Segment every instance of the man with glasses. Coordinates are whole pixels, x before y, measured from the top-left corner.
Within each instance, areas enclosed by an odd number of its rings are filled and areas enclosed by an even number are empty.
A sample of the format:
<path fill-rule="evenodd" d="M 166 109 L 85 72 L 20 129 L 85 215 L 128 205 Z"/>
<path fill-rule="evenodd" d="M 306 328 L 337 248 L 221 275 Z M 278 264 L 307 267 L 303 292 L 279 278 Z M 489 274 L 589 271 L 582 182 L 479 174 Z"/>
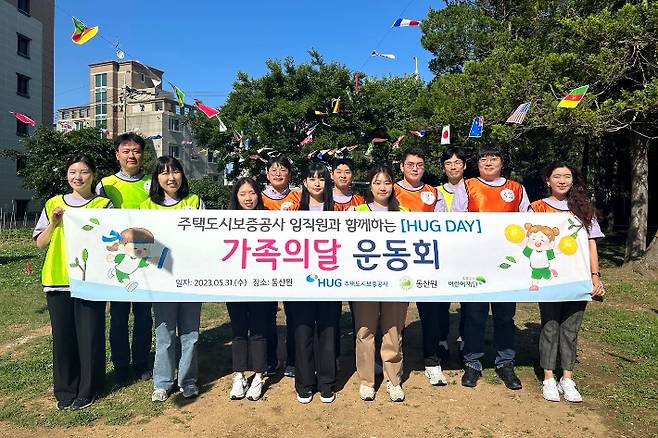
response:
<path fill-rule="evenodd" d="M 502 151 L 498 145 L 488 145 L 478 153 L 478 163 L 479 177 L 465 180 L 464 185 L 457 187 L 452 204 L 452 212 L 527 212 L 529 207 L 529 200 L 525 189 L 521 183 L 501 177 L 504 163 Z M 491 303 L 491 306 L 497 355 L 495 361 L 496 372 L 508 389 L 516 390 L 521 389 L 522 385 L 514 371 L 515 347 L 515 332 L 514 317 L 517 303 L 500 303 Z M 463 354 L 465 370 L 462 380 L 462 386 L 475 387 L 482 374 L 482 365 L 480 360 L 484 355 L 484 334 L 490 303 L 471 303 L 463 303 L 463 331 L 464 349 Z"/>
<path fill-rule="evenodd" d="M 400 205 L 405 207 L 414 212 L 446 212 L 446 205 L 443 195 L 435 188 L 422 182 L 425 164 L 425 155 L 422 150 L 413 148 L 405 151 L 400 164 L 400 169 L 403 175 L 403 179 L 394 185 L 395 195 Z M 425 374 L 432 386 L 447 386 L 447 381 L 442 371 L 441 365 L 443 360 L 447 359 L 447 344 L 445 344 L 445 352 L 442 351 L 444 347 L 440 342 L 441 336 L 441 328 L 449 323 L 449 315 L 445 311 L 446 303 L 449 309 L 450 303 L 416 302 L 421 323 L 423 340 L 423 350 L 425 369 Z"/>

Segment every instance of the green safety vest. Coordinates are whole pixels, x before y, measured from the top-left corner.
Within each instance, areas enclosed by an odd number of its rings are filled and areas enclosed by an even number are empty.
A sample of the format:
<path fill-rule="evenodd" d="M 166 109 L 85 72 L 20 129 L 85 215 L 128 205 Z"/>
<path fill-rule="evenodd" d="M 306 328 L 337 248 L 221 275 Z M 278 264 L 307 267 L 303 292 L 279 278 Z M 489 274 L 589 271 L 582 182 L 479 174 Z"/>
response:
<path fill-rule="evenodd" d="M 101 183 L 104 195 L 111 200 L 114 208 L 135 209 L 139 208 L 141 203 L 149 197 L 149 192 L 151 184 L 151 176 L 145 174 L 140 180 L 134 181 L 130 181 L 124 180 L 114 175 L 109 176 L 102 179 Z"/>
<path fill-rule="evenodd" d="M 437 190 L 441 192 L 445 201 L 446 207 L 447 212 L 451 212 L 453 197 L 454 199 L 454 193 L 452 193 L 446 190 L 443 185 L 437 186 Z"/>
<path fill-rule="evenodd" d="M 68 269 L 69 263 L 74 263 L 75 258 L 67 259 L 62 222 L 60 222 L 53 230 L 43 265 L 41 278 L 43 287 L 69 287 L 69 282 Z M 57 207 L 61 207 L 65 209 L 72 208 L 107 208 L 111 201 L 104 197 L 97 196 L 81 206 L 78 207 L 67 205 L 62 194 L 49 199 L 46 203 L 44 208 L 49 222 L 52 218 L 53 210 Z M 84 266 L 84 263 L 80 255 L 78 255 L 79 263 Z"/>
<path fill-rule="evenodd" d="M 156 203 L 149 198 L 142 202 L 139 207 L 141 209 L 199 209 L 200 204 L 200 200 L 199 195 L 191 194 L 180 200 L 175 204 L 168 206 L 161 205 Z"/>

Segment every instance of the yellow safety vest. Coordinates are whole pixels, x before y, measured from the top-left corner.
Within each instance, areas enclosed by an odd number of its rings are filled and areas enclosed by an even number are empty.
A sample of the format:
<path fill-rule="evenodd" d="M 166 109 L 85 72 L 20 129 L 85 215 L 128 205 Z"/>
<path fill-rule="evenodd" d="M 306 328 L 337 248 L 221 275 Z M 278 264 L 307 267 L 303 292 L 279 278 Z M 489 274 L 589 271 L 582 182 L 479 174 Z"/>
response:
<path fill-rule="evenodd" d="M 69 263 L 74 263 L 76 258 L 67 259 L 62 222 L 60 222 L 52 232 L 50 241 L 43 265 L 41 278 L 43 287 L 69 287 L 69 282 L 68 269 Z M 92 199 L 82 206 L 77 207 L 66 204 L 63 195 L 59 195 L 49 199 L 45 205 L 45 211 L 49 221 L 51 220 L 55 207 L 62 207 L 63 209 L 74 208 L 107 208 L 110 202 L 107 198 L 98 196 Z M 84 266 L 85 261 L 83 255 L 77 255 L 79 263 Z"/>
<path fill-rule="evenodd" d="M 139 207 L 141 209 L 199 209 L 200 204 L 200 200 L 199 195 L 191 194 L 180 200 L 175 204 L 168 206 L 161 205 L 156 203 L 149 198 L 141 203 Z"/>
<path fill-rule="evenodd" d="M 139 208 L 141 203 L 149 197 L 149 193 L 151 182 L 151 176 L 145 174 L 140 180 L 134 181 L 130 181 L 124 180 L 114 175 L 109 176 L 102 179 L 101 183 L 104 195 L 111 200 L 114 208 L 135 209 Z"/>
<path fill-rule="evenodd" d="M 454 196 L 454 192 L 449 192 L 449 191 L 445 189 L 443 185 L 437 186 L 437 190 L 441 192 L 445 201 L 446 205 L 446 209 L 449 213 L 450 212 L 452 208 L 452 203 Z"/>
<path fill-rule="evenodd" d="M 355 211 L 371 211 L 368 205 L 369 204 L 361 204 L 357 206 L 356 205 Z M 407 208 L 402 206 L 399 206 L 399 211 L 403 212 L 407 212 L 411 211 Z"/>

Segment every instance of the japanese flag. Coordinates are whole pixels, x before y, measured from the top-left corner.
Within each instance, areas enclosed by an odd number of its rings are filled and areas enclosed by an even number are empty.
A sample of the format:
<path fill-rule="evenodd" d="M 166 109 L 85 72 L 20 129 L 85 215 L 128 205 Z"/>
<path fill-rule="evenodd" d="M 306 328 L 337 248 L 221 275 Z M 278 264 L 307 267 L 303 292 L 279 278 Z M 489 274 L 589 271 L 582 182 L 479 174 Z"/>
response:
<path fill-rule="evenodd" d="M 445 125 L 442 130 L 441 139 L 441 143 L 442 145 L 446 144 L 450 144 L 450 125 Z"/>

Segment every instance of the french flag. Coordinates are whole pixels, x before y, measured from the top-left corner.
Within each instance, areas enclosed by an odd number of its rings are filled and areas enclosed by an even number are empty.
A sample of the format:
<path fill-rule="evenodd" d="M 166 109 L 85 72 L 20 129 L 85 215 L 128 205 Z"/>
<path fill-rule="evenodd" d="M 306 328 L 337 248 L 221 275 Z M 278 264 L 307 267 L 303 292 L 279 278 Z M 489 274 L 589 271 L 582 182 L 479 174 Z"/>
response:
<path fill-rule="evenodd" d="M 394 23 L 392 27 L 401 27 L 418 26 L 420 25 L 420 21 L 411 19 L 399 18 Z"/>

